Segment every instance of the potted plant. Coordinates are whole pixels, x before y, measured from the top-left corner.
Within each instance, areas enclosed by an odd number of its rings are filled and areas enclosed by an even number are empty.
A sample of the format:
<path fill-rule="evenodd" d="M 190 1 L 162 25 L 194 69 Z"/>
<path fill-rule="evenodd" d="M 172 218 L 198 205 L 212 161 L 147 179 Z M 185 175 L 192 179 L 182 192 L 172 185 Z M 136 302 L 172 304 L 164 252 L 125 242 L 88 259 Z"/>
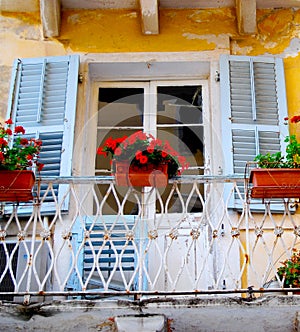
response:
<path fill-rule="evenodd" d="M 291 257 L 280 263 L 283 265 L 281 266 L 277 269 L 277 273 L 279 277 L 280 280 L 283 281 L 283 286 L 287 288 L 300 288 L 300 250 L 293 248 L 292 251 L 293 253 Z"/>
<path fill-rule="evenodd" d="M 39 155 L 42 143 L 41 141 L 33 138 L 26 139 L 24 126 L 15 126 L 13 129 L 13 123 L 11 119 L 8 119 L 5 123 L 5 125 L 0 124 L 0 201 L 27 201 L 33 199 L 32 190 L 35 180 L 33 169 L 41 170 L 44 165 L 38 162 L 38 155 Z"/>
<path fill-rule="evenodd" d="M 97 149 L 97 154 L 112 157 L 112 170 L 115 175 L 117 185 L 124 186 L 150 186 L 161 187 L 166 185 L 168 179 L 181 174 L 181 172 L 189 167 L 187 160 L 171 147 L 168 141 L 163 141 L 141 131 L 139 131 L 131 135 L 114 139 L 110 137 L 106 140 L 104 144 Z"/>
<path fill-rule="evenodd" d="M 268 153 L 264 155 L 260 154 L 255 157 L 254 161 L 257 162 L 258 168 L 252 169 L 250 175 L 249 182 L 253 184 L 251 191 L 251 197 L 256 198 L 300 198 L 300 144 L 297 140 L 296 135 L 290 135 L 285 138 L 286 146 L 286 154 L 284 155 L 280 152 L 272 154 Z M 298 123 L 300 120 L 300 116 L 293 116 L 290 120 L 291 123 Z M 286 122 L 289 118 L 285 118 Z"/>

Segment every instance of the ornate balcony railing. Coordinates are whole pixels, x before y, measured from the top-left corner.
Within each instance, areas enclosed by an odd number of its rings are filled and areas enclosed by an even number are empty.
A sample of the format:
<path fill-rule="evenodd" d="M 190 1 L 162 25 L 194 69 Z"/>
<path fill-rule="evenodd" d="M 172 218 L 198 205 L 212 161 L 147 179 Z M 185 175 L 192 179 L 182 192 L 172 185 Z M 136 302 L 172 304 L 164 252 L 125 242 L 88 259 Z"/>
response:
<path fill-rule="evenodd" d="M 299 248 L 300 225 L 299 218 L 292 200 L 256 202 L 249 199 L 245 193 L 244 178 L 231 176 L 186 176 L 169 182 L 167 188 L 137 188 L 117 187 L 113 177 L 55 177 L 39 178 L 36 183 L 34 202 L 2 204 L 0 223 L 0 299 L 29 302 L 29 296 L 36 299 L 40 296 L 88 297 L 154 295 L 207 294 L 242 294 L 250 291 L 258 294 L 271 289 L 275 292 L 283 291 L 283 284 L 277 273 L 277 268 L 282 260 L 292 255 L 292 248 Z M 280 283 L 266 289 L 272 279 Z"/>

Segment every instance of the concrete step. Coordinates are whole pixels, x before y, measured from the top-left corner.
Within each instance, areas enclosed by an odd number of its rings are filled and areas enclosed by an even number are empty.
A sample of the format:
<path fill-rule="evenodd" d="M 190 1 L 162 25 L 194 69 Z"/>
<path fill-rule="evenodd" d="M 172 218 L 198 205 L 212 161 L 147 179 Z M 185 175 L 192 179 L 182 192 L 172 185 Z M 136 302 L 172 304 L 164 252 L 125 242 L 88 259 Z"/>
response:
<path fill-rule="evenodd" d="M 162 332 L 167 331 L 166 326 L 167 328 L 167 320 L 165 316 L 161 314 L 142 314 L 138 315 L 115 316 L 115 324 L 118 332 L 136 332 L 134 331 L 143 332 Z"/>

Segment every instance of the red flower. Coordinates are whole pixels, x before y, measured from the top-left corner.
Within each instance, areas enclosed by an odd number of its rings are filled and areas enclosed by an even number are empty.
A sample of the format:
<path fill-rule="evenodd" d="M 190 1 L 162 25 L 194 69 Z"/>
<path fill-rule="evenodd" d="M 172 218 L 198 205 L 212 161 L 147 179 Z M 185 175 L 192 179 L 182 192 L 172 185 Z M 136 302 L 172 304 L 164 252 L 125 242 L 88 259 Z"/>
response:
<path fill-rule="evenodd" d="M 146 164 L 148 161 L 148 157 L 144 155 L 142 155 L 139 160 L 141 164 Z"/>
<path fill-rule="evenodd" d="M 138 160 L 140 160 L 142 156 L 142 151 L 138 150 L 137 150 L 135 154 L 135 158 Z"/>
<path fill-rule="evenodd" d="M 106 142 L 106 145 L 107 147 L 113 149 L 111 150 L 115 150 L 116 146 L 117 146 L 117 142 L 111 137 L 110 136 Z"/>
<path fill-rule="evenodd" d="M 28 139 L 24 138 L 22 138 L 20 142 L 21 145 L 27 145 L 29 143 Z"/>
<path fill-rule="evenodd" d="M 97 154 L 106 156 L 106 153 L 107 152 L 103 151 L 103 147 L 98 147 L 97 152 Z"/>
<path fill-rule="evenodd" d="M 168 156 L 168 153 L 165 151 L 161 151 L 161 155 L 164 159 L 165 158 Z"/>
<path fill-rule="evenodd" d="M 154 141 L 153 139 L 153 144 L 156 145 L 161 146 L 162 145 L 162 141 L 159 139 L 155 139 Z"/>
<path fill-rule="evenodd" d="M 0 145 L 7 146 L 8 144 L 8 143 L 4 138 L 0 137 Z"/>
<path fill-rule="evenodd" d="M 16 126 L 14 132 L 16 133 L 20 133 L 25 134 L 25 130 L 23 126 Z"/>
<path fill-rule="evenodd" d="M 114 153 L 116 156 L 121 155 L 122 151 L 120 147 L 117 147 L 114 152 Z"/>
<path fill-rule="evenodd" d="M 37 163 L 37 169 L 39 172 L 43 169 L 44 165 L 43 163 Z"/>
<path fill-rule="evenodd" d="M 12 130 L 9 128 L 6 129 L 6 134 L 8 135 L 12 135 Z"/>
<path fill-rule="evenodd" d="M 4 156 L 2 152 L 0 150 L 0 161 L 3 161 L 4 160 Z"/>
<path fill-rule="evenodd" d="M 290 119 L 291 124 L 292 123 L 295 123 L 300 122 L 300 115 L 296 115 L 294 116 Z"/>
<path fill-rule="evenodd" d="M 38 147 L 42 146 L 42 141 L 38 139 L 33 141 L 35 142 L 35 146 L 39 146 Z"/>
<path fill-rule="evenodd" d="M 128 137 L 128 143 L 131 145 L 135 143 L 136 141 L 136 136 L 134 135 L 132 135 Z"/>
<path fill-rule="evenodd" d="M 120 138 L 117 138 L 116 141 L 118 143 L 122 143 L 127 137 L 128 136 L 124 136 Z"/>
<path fill-rule="evenodd" d="M 12 119 L 9 119 L 4 122 L 9 125 L 13 124 Z"/>
<path fill-rule="evenodd" d="M 138 132 L 137 133 L 136 137 L 141 140 L 147 140 L 147 136 L 144 132 L 140 131 Z"/>

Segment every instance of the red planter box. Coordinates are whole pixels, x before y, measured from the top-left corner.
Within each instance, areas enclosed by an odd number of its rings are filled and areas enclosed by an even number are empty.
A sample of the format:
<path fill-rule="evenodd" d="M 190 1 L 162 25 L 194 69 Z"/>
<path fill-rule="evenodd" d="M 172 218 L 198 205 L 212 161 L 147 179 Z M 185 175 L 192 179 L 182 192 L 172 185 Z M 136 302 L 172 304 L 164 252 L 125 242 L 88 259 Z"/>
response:
<path fill-rule="evenodd" d="M 114 161 L 115 170 L 115 174 L 116 184 L 120 186 L 141 186 L 164 187 L 168 184 L 168 165 L 166 164 L 156 165 L 148 164 L 142 167 L 132 166 L 127 162 Z"/>
<path fill-rule="evenodd" d="M 32 189 L 35 182 L 35 177 L 33 172 L 26 170 L 18 171 L 0 170 L 0 201 L 11 201 L 15 202 L 28 201 L 33 200 Z"/>
<path fill-rule="evenodd" d="M 253 184 L 253 186 L 251 189 L 251 198 L 300 198 L 300 169 L 291 169 L 287 168 L 275 169 L 264 169 L 258 168 L 251 170 L 249 182 Z"/>

